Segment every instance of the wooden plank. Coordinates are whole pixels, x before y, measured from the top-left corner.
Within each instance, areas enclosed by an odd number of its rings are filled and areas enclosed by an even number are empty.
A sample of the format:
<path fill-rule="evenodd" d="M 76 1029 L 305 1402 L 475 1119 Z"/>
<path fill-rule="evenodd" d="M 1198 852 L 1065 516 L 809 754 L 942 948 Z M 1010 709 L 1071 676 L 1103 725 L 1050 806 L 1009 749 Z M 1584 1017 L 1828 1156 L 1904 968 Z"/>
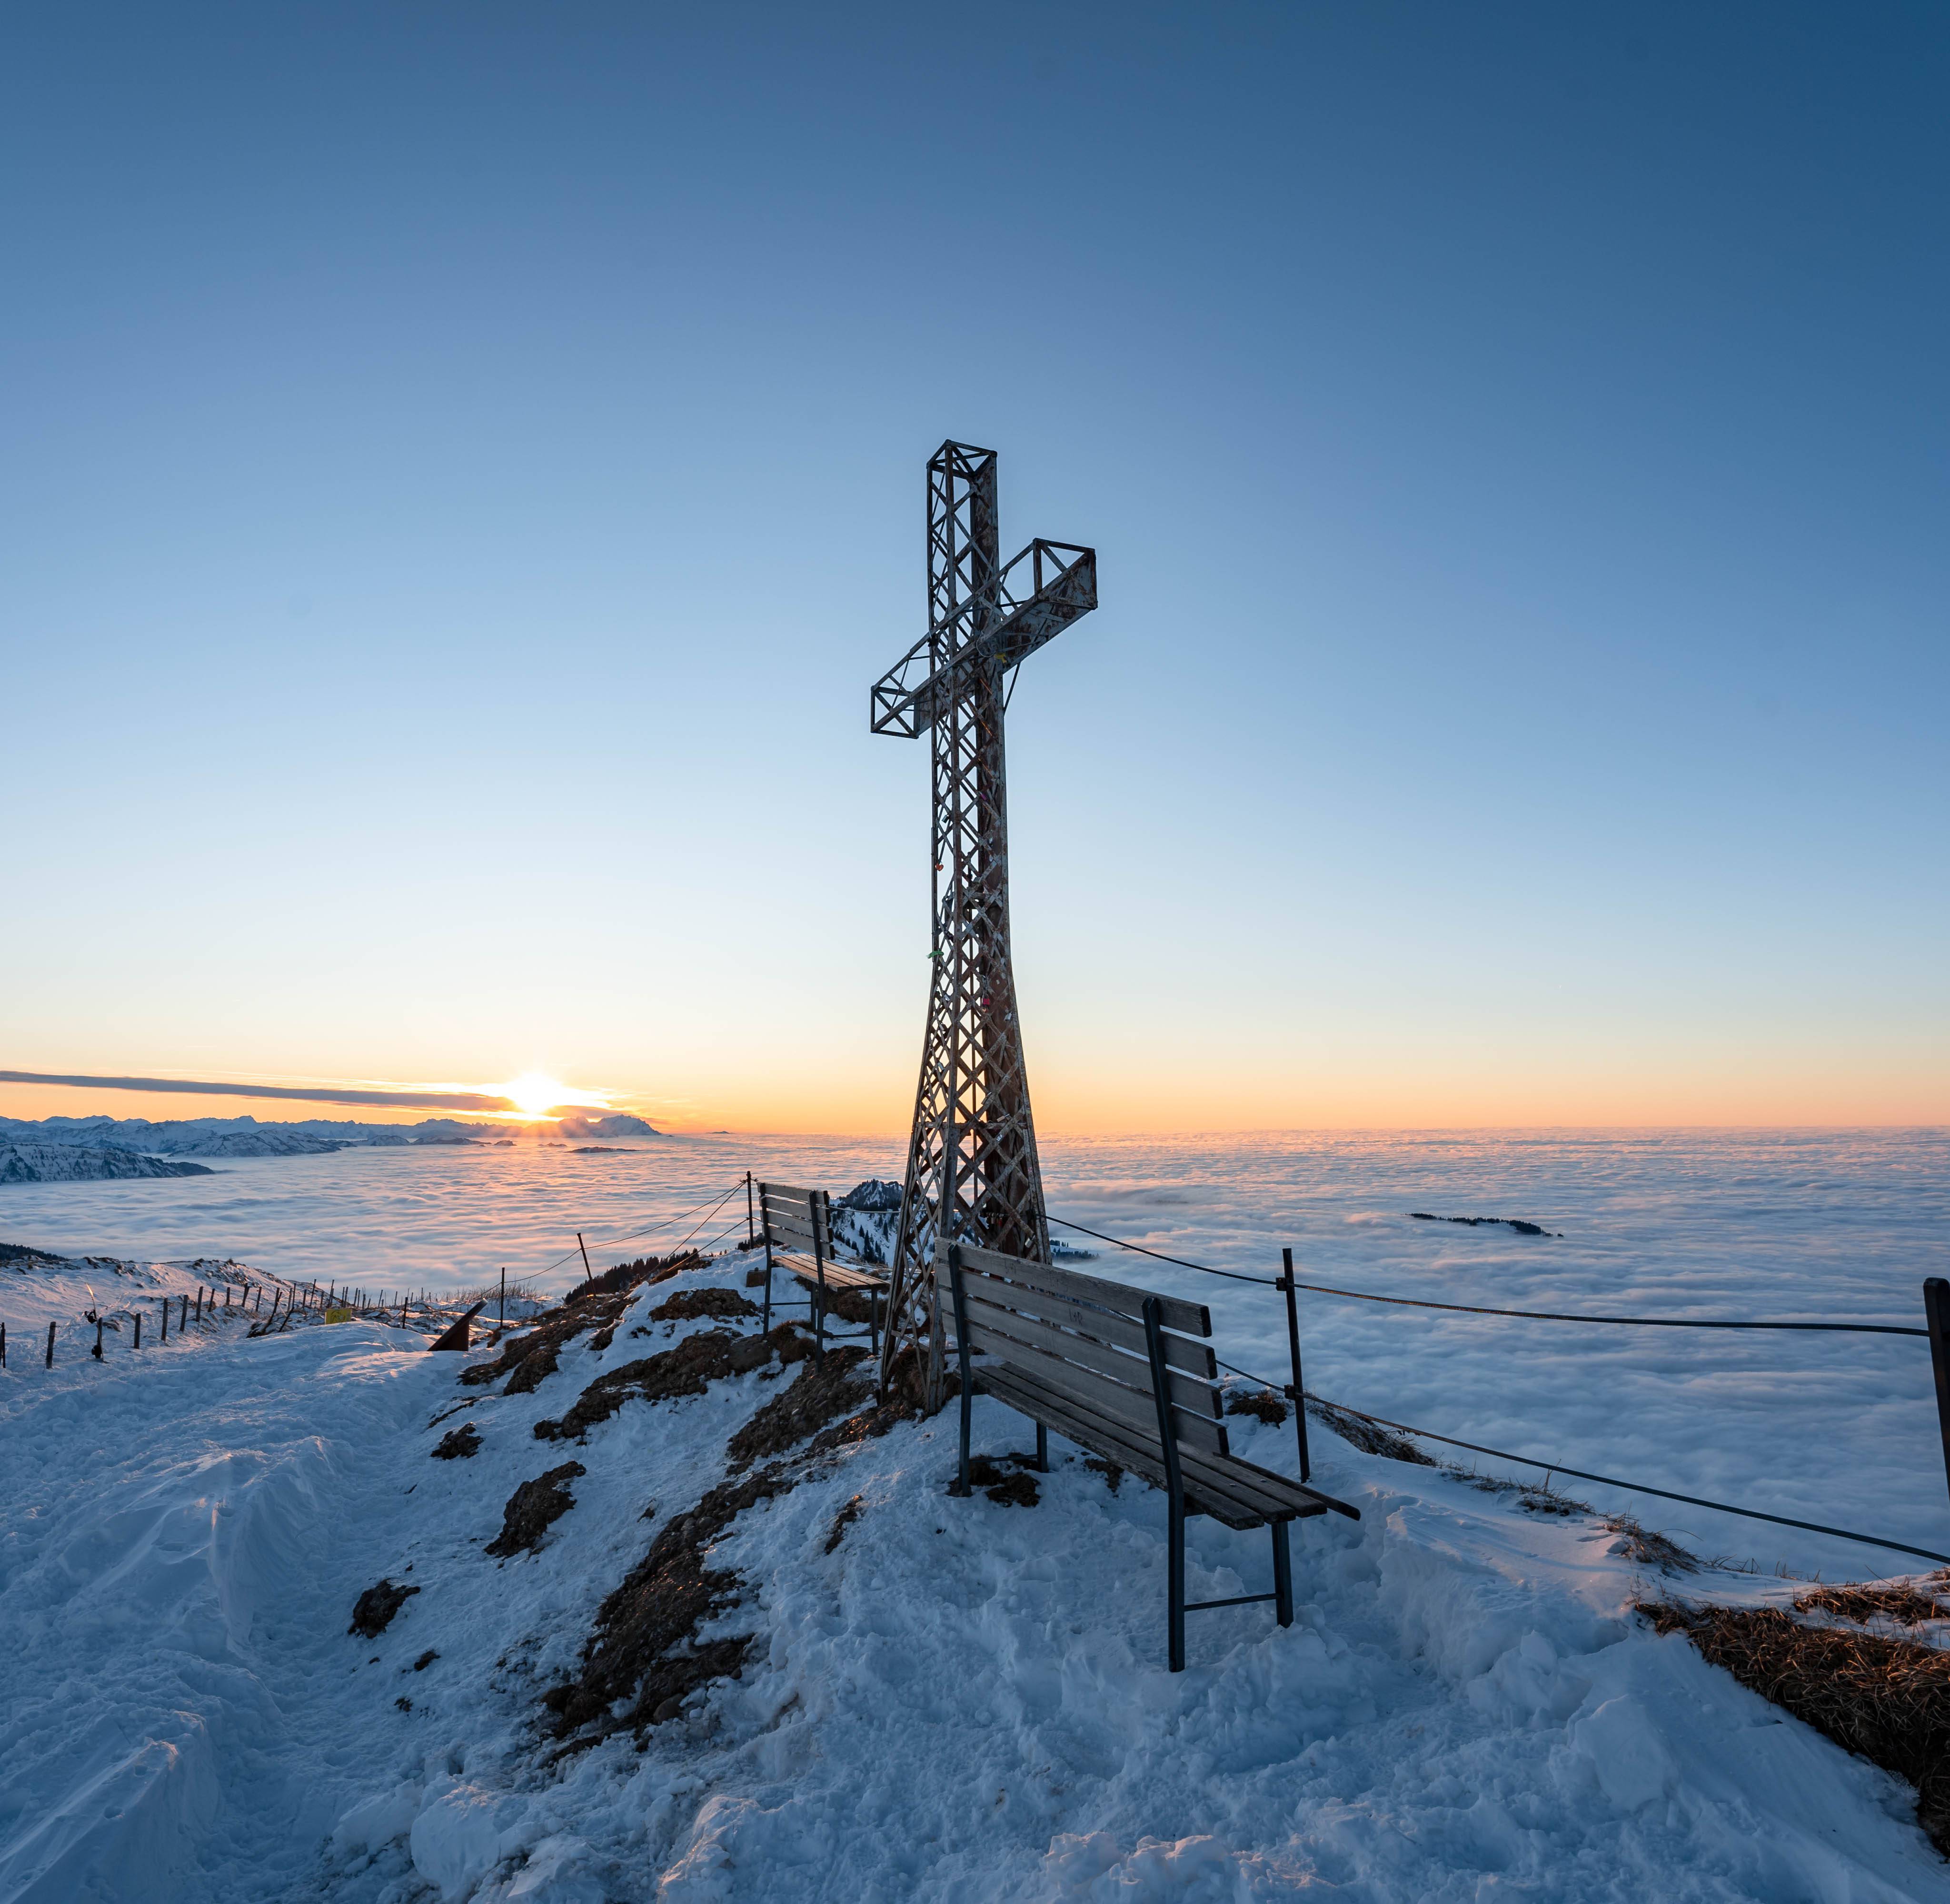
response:
<path fill-rule="evenodd" d="M 1062 1296 L 1141 1320 L 1143 1302 L 1154 1295 L 1161 1305 L 1161 1320 L 1166 1327 L 1196 1336 L 1209 1336 L 1212 1329 L 1209 1311 L 1204 1305 L 1187 1302 L 1161 1293 L 1039 1264 L 964 1243 L 959 1245 L 964 1266 L 1047 1293 Z"/>
<path fill-rule="evenodd" d="M 781 1237 L 790 1239 L 809 1250 L 813 1249 L 816 1237 L 822 1254 L 831 1254 L 830 1241 L 822 1225 L 817 1228 L 803 1218 L 774 1211 L 767 1212 L 765 1226 L 775 1239 Z"/>
<path fill-rule="evenodd" d="M 969 1293 L 967 1304 L 971 1350 L 979 1351 L 991 1341 L 1014 1341 L 1040 1349 L 1127 1383 L 1148 1396 L 1153 1390 L 1149 1361 L 1077 1336 L 1066 1334 L 1017 1311 L 998 1308 Z M 1217 1392 L 1210 1384 L 1167 1367 L 1171 1397 L 1176 1404 L 1215 1420 L 1221 1414 Z M 985 1279 L 985 1287 L 998 1286 Z"/>
<path fill-rule="evenodd" d="M 1149 1393 L 1141 1393 L 1064 1358 L 998 1337 L 994 1346 L 1006 1361 L 1041 1378 L 1047 1386 L 1086 1402 L 1096 1411 L 1126 1420 L 1155 1441 L 1157 1432 L 1156 1404 Z M 1173 1413 L 1179 1442 L 1223 1454 L 1229 1450 L 1223 1423 L 1177 1406 Z"/>
<path fill-rule="evenodd" d="M 1311 1510 L 1303 1508 L 1302 1512 L 1331 1510 L 1357 1522 L 1361 1518 L 1359 1510 L 1307 1485 L 1272 1470 L 1267 1470 L 1235 1454 L 1228 1456 L 1229 1467 L 1257 1478 L 1263 1485 L 1318 1504 Z"/>
<path fill-rule="evenodd" d="M 1223 1497 L 1258 1515 L 1260 1520 L 1282 1517 L 1310 1517 L 1329 1507 L 1358 1520 L 1358 1512 L 1297 1482 L 1229 1453 L 1219 1456 L 1187 1445 L 1181 1436 L 1179 1450 L 1182 1470 L 1188 1489 L 1206 1497 Z M 1119 1437 L 1127 1448 L 1137 1447 L 1156 1466 L 1157 1485 L 1163 1485 L 1161 1458 L 1158 1451 L 1154 1417 L 1148 1434 L 1139 1436 L 1127 1423 L 1098 1417 L 1088 1405 L 1023 1371 L 1005 1366 L 1002 1369 L 986 1368 L 976 1370 L 978 1389 L 993 1378 L 1008 1383 L 1086 1421 L 1101 1420 L 1101 1432 Z"/>
<path fill-rule="evenodd" d="M 888 1284 L 874 1273 L 827 1258 L 824 1265 L 827 1288 L 884 1292 Z M 809 1255 L 796 1252 L 789 1258 L 781 1255 L 776 1258 L 779 1265 L 811 1282 L 818 1280 L 815 1262 Z"/>
<path fill-rule="evenodd" d="M 1026 1312 L 1042 1320 L 1145 1356 L 1148 1353 L 1143 1323 L 1079 1304 L 1070 1299 L 1026 1290 L 1022 1285 L 1004 1282 L 964 1265 L 964 1286 L 970 1298 Z M 1216 1380 L 1217 1364 L 1210 1346 L 1167 1329 L 1161 1334 L 1167 1363 L 1207 1380 Z M 952 1277 L 946 1261 L 937 1258 L 937 1281 L 952 1309 Z"/>
<path fill-rule="evenodd" d="M 826 1271 L 829 1283 L 837 1286 L 884 1292 L 889 1286 L 886 1277 L 880 1273 L 862 1266 L 827 1258 Z"/>
<path fill-rule="evenodd" d="M 1329 1497 L 1314 1498 L 1310 1490 L 1239 1462 L 1237 1457 L 1208 1455 L 1181 1444 L 1178 1452 L 1189 1512 L 1207 1514 L 1238 1529 L 1263 1526 L 1272 1520 L 1312 1518 L 1327 1511 L 1325 1503 L 1353 1514 Z M 1136 1442 L 1123 1426 L 1079 1407 L 1007 1368 L 977 1375 L 977 1389 L 993 1387 L 998 1397 L 1103 1457 L 1129 1469 L 1161 1489 L 1167 1485 L 1154 1435 L 1147 1444 Z M 1261 1477 L 1283 1482 L 1277 1491 L 1265 1485 Z"/>
<path fill-rule="evenodd" d="M 1004 1368 L 978 1374 L 977 1386 L 1092 1452 L 1132 1472 L 1163 1492 L 1168 1484 L 1154 1433 L 1147 1444 L 1124 1425 L 1084 1409 L 1023 1378 L 1018 1371 Z M 1207 1514 L 1241 1531 L 1266 1525 L 1269 1517 L 1261 1505 L 1204 1477 L 1194 1480 L 1190 1464 L 1195 1451 L 1180 1446 L 1181 1471 L 1185 1479 L 1187 1513 Z"/>

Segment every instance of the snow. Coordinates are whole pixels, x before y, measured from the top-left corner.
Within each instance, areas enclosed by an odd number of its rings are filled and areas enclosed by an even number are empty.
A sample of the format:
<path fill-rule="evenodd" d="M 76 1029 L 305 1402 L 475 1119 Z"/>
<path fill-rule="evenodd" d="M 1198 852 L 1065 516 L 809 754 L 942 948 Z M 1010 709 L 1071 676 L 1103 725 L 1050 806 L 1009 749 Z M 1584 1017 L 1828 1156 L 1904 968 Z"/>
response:
<path fill-rule="evenodd" d="M 1260 1277 L 1277 1274 L 1280 1245 L 1293 1245 L 1303 1280 L 1384 1293 L 1534 1309 L 1730 1317 L 1852 1318 L 1920 1326 L 1922 1279 L 1950 1272 L 1950 1132 L 1853 1131 L 1252 1134 L 1198 1139 L 1045 1139 L 1042 1156 L 1053 1212 L 1166 1253 Z M 1926 1346 L 1912 1338 L 1599 1330 L 1464 1317 L 1303 1296 L 1301 1315 L 1309 1386 L 1353 1407 L 1541 1460 L 1950 1552 L 1950 1523 Z M 454 1290 L 536 1273 L 557 1291 L 580 1277 L 579 1230 L 602 1263 L 668 1246 L 745 1172 L 845 1192 L 864 1179 L 901 1174 L 899 1140 L 740 1136 L 655 1139 L 597 1159 L 538 1147 L 360 1146 L 325 1156 L 235 1160 L 217 1176 L 176 1181 L 9 1187 L 0 1196 L 0 1241 L 134 1258 L 228 1256 L 291 1278 Z M 1599 1507 L 1637 1513 L 1708 1555 L 1848 1578 L 1879 1562 L 1875 1550 L 1579 1482 L 1572 1489 Z M 1285 1309 L 1276 1294 L 1135 1257 L 1057 1227 L 1099 1256 L 1095 1268 L 1210 1303 L 1222 1358 L 1278 1382 L 1286 1379 Z M 1413 1221 L 1414 1210 L 1538 1221 L 1562 1238 Z M 696 1235 L 700 1243 L 744 1230 L 741 1189 Z"/>
<path fill-rule="evenodd" d="M 694 1694 L 681 1718 L 554 1761 L 537 1698 L 575 1666 L 597 1607 L 655 1535 L 724 1476 L 730 1434 L 797 1370 L 759 1370 L 678 1402 L 629 1402 L 574 1451 L 587 1471 L 538 1551 L 497 1563 L 483 1554 L 513 1488 L 562 1458 L 533 1435 L 600 1373 L 718 1323 L 650 1323 L 674 1286 L 743 1285 L 748 1254 L 639 1295 L 606 1352 L 578 1336 L 532 1394 L 459 1386 L 460 1357 L 424 1354 L 416 1336 L 352 1322 L 253 1341 L 216 1327 L 157 1352 L 17 1367 L 0 1379 L 0 1901 L 344 1899 L 346 1904 L 624 1899 L 1261 1899 L 1310 1892 L 1372 1904 L 1400 1899 L 1940 1899 L 1950 1887 L 1899 1783 L 1823 1740 L 1631 1616 L 1646 1592 L 1780 1600 L 1793 1584 L 1745 1575 L 1648 1576 L 1599 1520 L 1527 1514 L 1515 1495 L 1357 1452 L 1316 1429 L 1316 1478 L 1363 1512 L 1295 1529 L 1296 1626 L 1282 1633 L 1262 1606 L 1193 1616 L 1187 1672 L 1165 1672 L 1163 1497 L 1128 1477 L 1115 1494 L 1058 1439 L 1035 1508 L 950 1498 L 952 1414 L 797 1462 L 799 1485 L 741 1515 L 709 1552 L 744 1584 L 700 1634 L 758 1636 L 745 1675 Z M 1266 1589 L 1266 1538 L 1195 1520 L 1189 1530 L 1194 1598 Z M 347 1634 L 353 1601 L 382 1576 L 419 1587 L 377 1641 Z M 992 1454 L 1030 1445 L 1029 1424 L 986 1398 L 976 1405 L 975 1446 Z M 1240 1451 L 1291 1472 L 1292 1432 L 1234 1419 Z M 430 1461 L 440 1436 L 464 1420 L 482 1438 L 472 1459 Z M 857 1495 L 861 1510 L 829 1554 L 836 1516 Z"/>

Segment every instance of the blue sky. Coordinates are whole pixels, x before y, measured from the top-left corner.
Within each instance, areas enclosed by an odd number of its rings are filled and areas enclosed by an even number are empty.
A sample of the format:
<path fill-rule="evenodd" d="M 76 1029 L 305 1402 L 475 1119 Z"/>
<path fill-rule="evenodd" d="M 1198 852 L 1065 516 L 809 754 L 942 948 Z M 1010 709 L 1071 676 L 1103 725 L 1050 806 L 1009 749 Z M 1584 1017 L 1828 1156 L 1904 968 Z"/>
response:
<path fill-rule="evenodd" d="M 866 732 L 865 688 L 920 629 L 924 461 L 948 434 L 999 450 L 1005 544 L 1042 534 L 1098 546 L 1102 606 L 1026 667 L 1010 717 L 1016 944 L 1034 1092 L 1048 1127 L 1932 1121 L 1950 1118 L 1944 866 L 1948 15 L 1933 8 L 1343 6 L 989 10 L 576 8 L 45 9 L 11 22 L 0 79 L 0 211 L 11 291 L 0 309 L 0 634 L 9 692 L 0 1062 L 30 1071 L 478 1081 L 538 1068 L 687 1122 L 891 1130 L 911 1102 L 927 950 L 924 751 Z M 4 1086 L 4 1111 L 170 1110 L 166 1101 Z"/>

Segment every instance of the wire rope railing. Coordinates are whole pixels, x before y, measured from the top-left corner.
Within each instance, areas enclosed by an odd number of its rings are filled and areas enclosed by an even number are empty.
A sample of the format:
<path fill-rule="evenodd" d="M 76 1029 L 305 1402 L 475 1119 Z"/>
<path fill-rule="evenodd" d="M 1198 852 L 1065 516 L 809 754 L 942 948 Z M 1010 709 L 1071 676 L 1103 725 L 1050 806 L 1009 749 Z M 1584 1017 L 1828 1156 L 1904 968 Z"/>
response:
<path fill-rule="evenodd" d="M 1137 1254 L 1192 1271 L 1275 1288 L 1286 1296 L 1293 1380 L 1278 1384 L 1215 1356 L 1219 1366 L 1288 1398 L 1294 1404 L 1303 1479 L 1309 1466 L 1304 1420 L 1309 1402 L 1377 1426 L 1556 1474 L 1939 1562 L 1950 1562 L 1949 1554 L 1879 1535 L 1765 1512 L 1495 1448 L 1360 1411 L 1305 1390 L 1302 1383 L 1296 1297 L 1303 1291 L 1341 1299 L 1456 1313 L 1538 1321 L 1644 1327 L 1795 1331 L 1921 1337 L 1930 1344 L 1946 1479 L 1950 1479 L 1950 1281 L 1930 1277 L 1924 1284 L 1927 1327 L 1851 1321 L 1617 1316 L 1511 1309 L 1390 1296 L 1299 1282 L 1293 1274 L 1291 1249 L 1285 1252 L 1285 1274 L 1276 1279 L 1248 1276 L 1173 1256 L 1052 1215 L 1048 1221 Z"/>

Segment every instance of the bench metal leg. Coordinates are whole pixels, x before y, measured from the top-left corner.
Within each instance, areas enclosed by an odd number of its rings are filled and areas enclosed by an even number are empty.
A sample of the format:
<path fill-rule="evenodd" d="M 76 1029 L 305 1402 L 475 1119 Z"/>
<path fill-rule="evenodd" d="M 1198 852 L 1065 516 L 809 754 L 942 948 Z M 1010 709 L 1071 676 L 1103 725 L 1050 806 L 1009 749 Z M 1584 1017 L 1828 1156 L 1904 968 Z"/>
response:
<path fill-rule="evenodd" d="M 1170 1506 L 1168 1566 L 1169 1577 L 1168 1625 L 1169 1669 L 1174 1673 L 1185 1670 L 1185 1517 L 1182 1500 L 1175 1493 Z"/>
<path fill-rule="evenodd" d="M 1039 1420 L 1036 1424 L 1036 1464 L 1039 1471 L 1045 1473 L 1048 1473 L 1048 1443 L 1047 1430 L 1045 1424 Z"/>
<path fill-rule="evenodd" d="M 972 1383 L 965 1306 L 958 1246 L 951 1246 L 949 1259 L 960 1374 L 960 1448 L 958 1478 L 950 1492 L 964 1498 L 972 1493 L 970 1472 L 970 1445 L 972 1406 Z"/>
<path fill-rule="evenodd" d="M 1282 1628 L 1290 1627 L 1293 1622 L 1292 1579 L 1288 1536 L 1288 1523 L 1284 1520 L 1275 1520 L 1271 1527 L 1277 1624 Z"/>

